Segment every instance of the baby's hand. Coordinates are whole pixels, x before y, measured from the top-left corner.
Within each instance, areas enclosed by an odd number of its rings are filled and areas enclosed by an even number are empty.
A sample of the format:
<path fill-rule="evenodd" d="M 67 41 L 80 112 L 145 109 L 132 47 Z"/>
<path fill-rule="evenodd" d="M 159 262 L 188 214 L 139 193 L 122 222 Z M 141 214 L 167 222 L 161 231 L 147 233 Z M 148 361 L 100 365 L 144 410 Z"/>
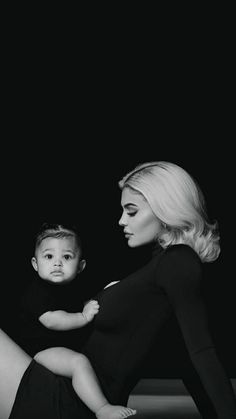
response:
<path fill-rule="evenodd" d="M 84 308 L 82 313 L 89 323 L 91 321 L 98 312 L 99 310 L 99 305 L 97 301 L 95 300 L 90 300 L 89 302 L 85 304 Z"/>

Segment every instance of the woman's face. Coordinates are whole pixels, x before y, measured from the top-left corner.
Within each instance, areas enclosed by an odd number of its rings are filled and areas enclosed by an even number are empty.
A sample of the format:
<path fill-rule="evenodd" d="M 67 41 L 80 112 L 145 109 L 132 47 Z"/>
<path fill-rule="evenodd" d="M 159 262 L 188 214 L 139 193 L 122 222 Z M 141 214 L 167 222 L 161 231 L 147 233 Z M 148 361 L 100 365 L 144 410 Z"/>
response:
<path fill-rule="evenodd" d="M 150 243 L 157 240 L 157 238 L 162 230 L 163 229 L 161 221 L 156 217 L 152 210 L 150 206 L 141 193 L 136 192 L 128 187 L 125 187 L 122 191 L 121 200 L 121 204 L 123 211 L 122 215 L 119 221 L 119 225 L 123 227 L 125 235 L 128 241 L 128 245 L 131 247 L 135 247 Z"/>

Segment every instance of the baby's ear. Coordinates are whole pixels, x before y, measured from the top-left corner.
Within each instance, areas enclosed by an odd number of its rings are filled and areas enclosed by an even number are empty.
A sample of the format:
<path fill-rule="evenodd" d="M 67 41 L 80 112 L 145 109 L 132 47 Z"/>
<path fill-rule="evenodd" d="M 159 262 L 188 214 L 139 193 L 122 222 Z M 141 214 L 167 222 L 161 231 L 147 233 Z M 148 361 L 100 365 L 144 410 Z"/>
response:
<path fill-rule="evenodd" d="M 38 271 L 37 261 L 35 257 L 32 257 L 31 262 L 32 265 L 36 272 L 37 271 Z"/>
<path fill-rule="evenodd" d="M 79 264 L 78 273 L 80 273 L 85 269 L 86 265 L 86 260 L 84 259 L 82 259 Z"/>

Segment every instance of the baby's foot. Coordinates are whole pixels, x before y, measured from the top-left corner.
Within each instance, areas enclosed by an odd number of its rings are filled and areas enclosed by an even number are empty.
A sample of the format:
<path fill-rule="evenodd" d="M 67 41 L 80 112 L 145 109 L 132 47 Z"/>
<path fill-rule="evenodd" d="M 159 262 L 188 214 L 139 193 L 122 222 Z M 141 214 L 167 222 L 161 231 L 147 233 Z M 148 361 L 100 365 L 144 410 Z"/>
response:
<path fill-rule="evenodd" d="M 96 417 L 99 419 L 122 419 L 136 414 L 136 410 L 129 408 L 128 408 L 121 406 L 115 406 L 108 404 L 107 404 L 104 406 L 97 412 Z"/>

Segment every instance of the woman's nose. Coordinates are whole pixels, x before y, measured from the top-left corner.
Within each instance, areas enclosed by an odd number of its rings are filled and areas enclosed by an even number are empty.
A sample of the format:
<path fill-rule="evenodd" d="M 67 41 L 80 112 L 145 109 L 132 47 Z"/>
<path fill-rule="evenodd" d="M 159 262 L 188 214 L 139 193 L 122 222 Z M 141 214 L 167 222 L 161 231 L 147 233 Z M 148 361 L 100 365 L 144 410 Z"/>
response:
<path fill-rule="evenodd" d="M 122 215 L 118 222 L 119 225 L 122 226 L 126 225 L 125 218 L 124 219 L 124 214 L 122 214 Z"/>

